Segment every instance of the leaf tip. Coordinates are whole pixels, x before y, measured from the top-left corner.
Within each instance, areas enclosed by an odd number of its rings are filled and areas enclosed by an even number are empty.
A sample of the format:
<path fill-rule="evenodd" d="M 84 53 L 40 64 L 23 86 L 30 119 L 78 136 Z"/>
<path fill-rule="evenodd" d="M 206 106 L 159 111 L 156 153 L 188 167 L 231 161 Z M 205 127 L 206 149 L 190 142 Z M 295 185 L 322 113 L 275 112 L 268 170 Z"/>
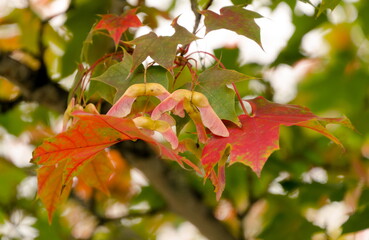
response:
<path fill-rule="evenodd" d="M 50 225 L 52 225 L 54 215 L 55 209 L 47 209 L 47 213 L 48 223 Z"/>
<path fill-rule="evenodd" d="M 172 27 L 176 26 L 178 24 L 178 20 L 181 15 L 182 14 L 179 15 L 173 19 L 172 23 L 171 24 Z"/>
<path fill-rule="evenodd" d="M 261 168 L 257 168 L 257 169 L 252 168 L 252 170 L 257 176 L 259 179 L 261 177 L 261 173 L 262 169 Z"/>

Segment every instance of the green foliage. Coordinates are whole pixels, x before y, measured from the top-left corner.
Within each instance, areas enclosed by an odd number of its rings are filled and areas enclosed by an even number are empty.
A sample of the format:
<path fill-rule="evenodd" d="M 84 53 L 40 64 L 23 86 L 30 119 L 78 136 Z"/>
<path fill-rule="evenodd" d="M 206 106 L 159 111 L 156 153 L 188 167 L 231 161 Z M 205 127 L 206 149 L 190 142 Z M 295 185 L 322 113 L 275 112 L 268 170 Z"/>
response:
<path fill-rule="evenodd" d="M 269 200 L 270 206 L 268 206 L 267 222 L 269 223 L 264 230 L 259 236 L 261 238 L 267 240 L 283 240 L 281 239 L 291 240 L 296 239 L 296 236 L 303 240 L 307 240 L 311 239 L 312 235 L 322 230 L 319 227 L 315 226 L 310 222 L 307 221 L 305 217 L 301 214 L 300 210 L 295 200 L 272 196 Z M 275 234 L 278 232 L 278 235 Z"/>
<path fill-rule="evenodd" d="M 72 35 L 72 38 L 68 41 L 66 43 L 64 48 L 65 52 L 62 57 L 61 62 L 62 68 L 61 72 L 61 76 L 64 77 L 70 75 L 76 69 L 78 60 L 81 55 L 81 48 L 92 26 L 97 18 L 97 14 L 105 13 L 109 7 L 110 1 L 98 1 L 78 0 L 73 3 L 73 5 L 67 13 L 67 19 L 65 23 L 65 26 Z"/>
<path fill-rule="evenodd" d="M 130 75 L 130 71 L 132 64 L 132 56 L 128 54 L 124 54 L 123 60 L 120 62 L 109 67 L 102 75 L 93 78 L 90 80 L 98 81 L 106 84 L 113 87 L 115 92 L 113 99 L 114 103 L 126 90 L 132 83 L 129 81 L 131 80 Z M 102 91 L 102 96 L 106 96 L 103 98 L 109 98 L 113 97 L 108 95 L 110 91 Z"/>
<path fill-rule="evenodd" d="M 27 176 L 26 174 L 22 169 L 18 168 L 3 158 L 0 158 L 0 179 L 4 184 L 0 193 L 0 203 L 1 205 L 5 205 L 10 204 L 13 198 L 15 198 L 17 191 L 16 186 Z"/>
<path fill-rule="evenodd" d="M 135 51 L 132 55 L 133 59 L 133 63 L 131 69 L 131 73 L 149 56 L 156 62 L 163 67 L 167 69 L 171 69 L 176 56 L 177 48 L 178 44 L 186 45 L 197 39 L 196 36 L 192 34 L 185 28 L 177 24 L 177 18 L 173 20 L 171 26 L 175 29 L 175 33 L 171 36 L 157 36 L 153 31 L 143 36 L 137 38 L 129 42 L 131 44 L 136 45 Z"/>
<path fill-rule="evenodd" d="M 349 233 L 356 232 L 369 228 L 369 225 L 367 221 L 363 221 L 363 219 L 366 219 L 369 213 L 369 189 L 365 189 L 362 193 L 360 199 L 359 198 L 358 208 L 349 218 L 342 226 L 342 230 L 343 234 Z"/>
<path fill-rule="evenodd" d="M 0 115 L 0 125 L 7 130 L 10 134 L 17 136 L 28 130 L 32 130 L 35 126 L 39 124 L 46 125 L 50 125 L 50 118 L 56 113 L 51 113 L 47 111 L 44 107 L 25 103 L 21 103 L 9 111 L 4 114 Z"/>
<path fill-rule="evenodd" d="M 225 85 L 240 82 L 252 79 L 253 77 L 248 76 L 232 70 L 224 69 L 220 68 L 220 66 L 216 65 L 213 67 L 208 69 L 200 74 L 198 80 L 199 84 L 197 85 L 195 89 L 200 92 L 204 94 L 208 99 L 212 105 L 214 110 L 221 119 L 229 120 L 239 125 L 240 123 L 236 113 L 235 106 L 235 92 Z"/>

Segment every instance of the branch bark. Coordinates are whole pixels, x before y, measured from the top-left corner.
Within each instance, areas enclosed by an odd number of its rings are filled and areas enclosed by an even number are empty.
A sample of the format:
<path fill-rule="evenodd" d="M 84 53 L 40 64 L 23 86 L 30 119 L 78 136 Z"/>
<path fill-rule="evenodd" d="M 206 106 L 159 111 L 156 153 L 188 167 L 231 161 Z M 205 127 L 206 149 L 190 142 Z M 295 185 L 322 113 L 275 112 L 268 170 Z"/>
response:
<path fill-rule="evenodd" d="M 58 84 L 52 81 L 49 78 L 47 74 L 46 67 L 42 66 L 39 70 L 35 71 L 31 69 L 25 65 L 11 58 L 9 54 L 0 52 L 0 75 L 6 78 L 13 83 L 19 87 L 22 93 L 24 100 L 37 102 L 53 110 L 61 113 L 65 111 L 67 103 L 68 92 L 60 87 Z"/>
<path fill-rule="evenodd" d="M 8 101 L 4 100 L 0 100 L 0 113 L 6 113 L 8 111 L 12 109 L 19 103 L 23 100 L 22 97 L 16 97 L 18 98 Z"/>
<path fill-rule="evenodd" d="M 115 146 L 119 151 L 132 166 L 140 170 L 148 178 L 150 182 L 163 197 L 166 201 L 172 211 L 195 225 L 204 236 L 211 240 L 233 240 L 235 239 L 222 223 L 215 218 L 212 211 L 207 205 L 203 203 L 199 194 L 194 191 L 180 172 L 176 172 L 151 149 L 145 142 L 139 141 L 136 142 L 126 141 Z M 49 79 L 45 69 L 34 71 L 23 64 L 13 59 L 8 54 L 0 53 L 0 75 L 5 77 L 11 81 L 19 87 L 25 100 L 37 102 L 58 112 L 63 113 L 66 108 L 68 93 L 56 83 Z"/>

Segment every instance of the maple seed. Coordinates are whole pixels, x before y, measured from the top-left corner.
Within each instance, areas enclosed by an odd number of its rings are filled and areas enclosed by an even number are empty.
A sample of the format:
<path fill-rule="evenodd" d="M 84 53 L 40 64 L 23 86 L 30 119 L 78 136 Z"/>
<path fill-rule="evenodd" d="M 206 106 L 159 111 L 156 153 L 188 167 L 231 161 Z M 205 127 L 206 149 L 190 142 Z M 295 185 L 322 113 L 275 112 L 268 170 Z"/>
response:
<path fill-rule="evenodd" d="M 162 114 L 167 111 L 173 110 L 173 113 L 179 116 L 184 117 L 184 109 L 188 113 L 191 118 L 195 123 L 196 126 L 199 133 L 199 137 L 200 141 L 204 142 L 206 140 L 204 134 L 203 126 L 207 127 L 213 134 L 225 137 L 229 137 L 229 132 L 223 123 L 220 119 L 216 114 L 210 105 L 206 96 L 201 93 L 184 89 L 180 89 L 175 91 L 168 97 L 163 101 L 154 109 L 151 117 L 155 120 L 159 119 Z"/>
<path fill-rule="evenodd" d="M 154 96 L 162 101 L 167 98 L 170 94 L 163 86 L 157 83 L 142 83 L 136 84 L 130 86 L 116 103 L 111 108 L 106 115 L 114 116 L 119 117 L 124 117 L 128 115 L 131 111 L 132 105 L 136 98 L 140 96 Z"/>
<path fill-rule="evenodd" d="M 97 114 L 97 115 L 99 114 L 98 110 L 97 110 L 95 105 L 91 103 L 89 103 L 84 109 L 84 111 L 88 113 Z"/>
<path fill-rule="evenodd" d="M 99 115 L 99 113 L 94 104 L 90 103 L 85 107 L 83 108 L 80 104 L 76 104 L 75 99 L 76 98 L 72 98 L 63 116 L 63 125 L 62 132 L 66 131 L 68 127 L 68 123 L 70 122 L 70 119 L 72 119 L 71 125 L 75 124 L 76 123 L 76 119 L 73 119 L 73 113 L 76 112 L 86 112 L 95 114 Z"/>
<path fill-rule="evenodd" d="M 184 101 L 184 102 L 183 106 L 187 113 L 193 121 L 195 125 L 198 135 L 199 140 L 203 143 L 207 142 L 208 138 L 207 139 L 206 131 L 203 125 L 200 114 L 199 110 L 192 104 L 188 101 Z"/>
<path fill-rule="evenodd" d="M 174 150 L 178 147 L 178 139 L 171 126 L 168 122 L 161 120 L 153 120 L 149 117 L 147 117 L 141 116 L 134 119 L 133 120 L 133 121 L 138 128 L 143 128 L 147 130 L 156 131 L 160 132 L 163 136 L 171 145 Z"/>

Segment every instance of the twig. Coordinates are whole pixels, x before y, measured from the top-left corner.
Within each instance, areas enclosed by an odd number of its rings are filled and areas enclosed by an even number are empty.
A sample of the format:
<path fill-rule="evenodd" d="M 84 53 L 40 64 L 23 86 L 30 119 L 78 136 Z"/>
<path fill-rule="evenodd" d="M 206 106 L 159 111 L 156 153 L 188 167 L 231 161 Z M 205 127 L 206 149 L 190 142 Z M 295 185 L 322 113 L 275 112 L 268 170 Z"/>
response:
<path fill-rule="evenodd" d="M 195 34 L 197 33 L 201 18 L 202 15 L 200 14 L 198 5 L 198 1 L 196 0 L 191 0 L 191 9 L 195 16 L 195 22 L 194 27 L 192 33 Z M 207 10 L 211 5 L 213 1 L 214 0 L 210 0 L 204 7 L 202 10 Z"/>
<path fill-rule="evenodd" d="M 198 28 L 200 23 L 201 18 L 201 14 L 199 13 L 198 4 L 197 0 L 191 0 L 191 9 L 195 16 L 195 22 L 194 27 L 192 33 L 195 34 L 196 34 Z"/>
<path fill-rule="evenodd" d="M 194 27 L 192 33 L 195 34 L 197 33 L 201 18 L 202 15 L 201 15 L 199 11 L 198 6 L 197 0 L 191 0 L 191 9 L 195 16 L 195 22 Z M 187 51 L 189 48 L 190 44 L 186 44 L 188 45 L 183 46 L 184 51 L 181 52 L 181 56 L 183 57 L 187 52 Z M 207 10 L 206 9 L 211 6 L 212 0 L 210 0 L 206 6 L 205 6 L 203 10 Z"/>

